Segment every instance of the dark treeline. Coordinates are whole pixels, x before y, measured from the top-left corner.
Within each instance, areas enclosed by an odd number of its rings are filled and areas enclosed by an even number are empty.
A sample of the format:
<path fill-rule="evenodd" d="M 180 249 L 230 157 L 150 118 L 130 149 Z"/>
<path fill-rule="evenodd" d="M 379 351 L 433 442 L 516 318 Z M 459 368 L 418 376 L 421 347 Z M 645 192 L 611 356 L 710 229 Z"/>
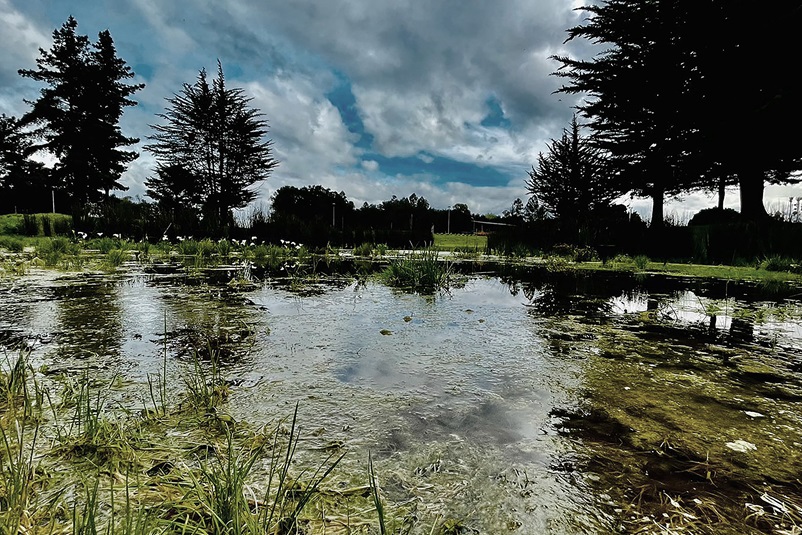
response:
<path fill-rule="evenodd" d="M 167 200 L 154 202 L 112 197 L 105 202 L 76 229 L 94 233 L 119 234 L 135 240 L 158 240 L 165 236 L 172 241 L 178 237 L 228 237 L 277 243 L 281 240 L 292 241 L 314 247 L 335 246 L 355 246 L 363 243 L 384 244 L 393 247 L 423 247 L 432 243 L 434 233 L 470 233 L 474 231 L 474 220 L 517 221 L 515 217 L 473 216 L 466 204 L 456 204 L 450 209 L 432 209 L 425 198 L 413 194 L 405 198 L 395 197 L 377 204 L 364 204 L 358 208 L 344 194 L 317 185 L 303 187 L 283 186 L 272 196 L 270 207 L 247 210 L 222 233 L 222 227 L 216 225 L 210 226 L 201 210 L 188 205 L 178 206 Z"/>

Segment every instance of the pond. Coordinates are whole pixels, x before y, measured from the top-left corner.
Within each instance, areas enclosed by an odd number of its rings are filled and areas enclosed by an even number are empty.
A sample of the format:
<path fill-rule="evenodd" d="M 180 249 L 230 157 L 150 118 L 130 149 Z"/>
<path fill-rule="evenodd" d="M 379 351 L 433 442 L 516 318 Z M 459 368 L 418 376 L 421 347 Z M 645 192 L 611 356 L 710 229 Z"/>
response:
<path fill-rule="evenodd" d="M 147 404 L 148 381 L 166 366 L 168 379 L 200 348 L 211 348 L 231 389 L 224 407 L 233 421 L 265 426 L 292 413 L 297 402 L 301 434 L 298 464 L 307 452 L 335 449 L 346 453 L 332 476 L 331 485 L 366 484 L 370 454 L 387 512 L 414 533 L 495 533 L 580 533 L 690 531 L 796 533 L 802 517 L 799 474 L 802 468 L 802 305 L 794 294 L 768 298 L 750 287 L 727 283 L 626 275 L 584 275 L 503 269 L 469 273 L 457 287 L 430 295 L 403 292 L 369 280 L 330 276 L 302 282 L 264 277 L 247 284 L 230 284 L 233 273 L 223 270 L 204 274 L 176 269 L 157 273 L 132 265 L 116 274 L 61 274 L 43 271 L 0 282 L 0 342 L 9 347 L 22 341 L 32 349 L 31 362 L 43 377 L 59 377 L 90 369 L 93 379 L 115 384 L 106 407 L 137 410 Z M 177 396 L 182 384 L 167 380 L 169 396 Z"/>

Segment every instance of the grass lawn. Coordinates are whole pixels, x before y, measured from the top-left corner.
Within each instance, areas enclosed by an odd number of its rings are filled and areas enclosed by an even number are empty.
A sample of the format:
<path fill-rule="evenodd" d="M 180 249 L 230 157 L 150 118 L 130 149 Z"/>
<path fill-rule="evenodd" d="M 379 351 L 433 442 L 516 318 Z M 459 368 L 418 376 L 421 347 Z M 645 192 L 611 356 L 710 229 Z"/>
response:
<path fill-rule="evenodd" d="M 34 233 L 32 228 L 26 228 L 25 217 L 23 214 L 4 214 L 0 215 L 0 235 L 33 235 L 44 236 L 60 234 L 67 234 L 71 228 L 72 224 L 72 216 L 64 214 L 40 213 L 27 215 L 29 221 L 34 220 L 36 228 Z M 45 231 L 44 225 L 48 226 L 48 232 Z"/>
<path fill-rule="evenodd" d="M 457 250 L 476 250 L 480 252 L 484 252 L 487 245 L 487 237 L 483 236 L 463 234 L 434 234 L 434 247 L 440 250 L 454 251 Z"/>
<path fill-rule="evenodd" d="M 786 271 L 770 271 L 752 266 L 738 266 L 674 263 L 650 262 L 642 269 L 638 269 L 634 264 L 610 261 L 605 266 L 599 262 L 586 262 L 574 264 L 576 269 L 593 271 L 597 270 L 628 271 L 647 273 L 660 273 L 668 275 L 707 278 L 716 278 L 726 280 L 736 280 L 761 282 L 768 282 L 785 281 L 797 283 L 802 283 L 802 275 Z"/>

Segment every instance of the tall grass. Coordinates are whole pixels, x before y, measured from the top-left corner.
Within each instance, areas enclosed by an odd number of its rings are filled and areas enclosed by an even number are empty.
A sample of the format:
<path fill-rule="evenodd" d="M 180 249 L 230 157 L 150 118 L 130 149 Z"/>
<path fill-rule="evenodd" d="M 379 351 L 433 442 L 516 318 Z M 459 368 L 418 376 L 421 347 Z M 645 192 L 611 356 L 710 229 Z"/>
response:
<path fill-rule="evenodd" d="M 429 249 L 406 257 L 393 260 L 387 268 L 380 274 L 380 278 L 390 286 L 422 292 L 431 292 L 448 288 L 454 276 L 452 265 L 447 261 L 439 260 L 437 251 Z"/>
<path fill-rule="evenodd" d="M 0 452 L 0 482 L 2 486 L 0 494 L 0 528 L 3 533 L 15 534 L 20 533 L 28 533 L 33 526 L 32 516 L 35 511 L 34 503 L 35 455 L 39 431 L 39 424 L 35 426 L 29 444 L 25 445 L 25 432 L 23 426 L 19 420 L 14 420 L 13 433 L 0 424 L 0 439 L 2 439 L 2 452 Z"/>
<path fill-rule="evenodd" d="M 229 389 L 222 375 L 219 365 L 217 352 L 207 345 L 207 352 L 209 359 L 209 366 L 202 362 L 197 350 L 192 352 L 192 361 L 190 367 L 182 375 L 182 379 L 186 388 L 185 397 L 190 409 L 201 411 L 212 411 L 226 400 L 229 394 Z"/>

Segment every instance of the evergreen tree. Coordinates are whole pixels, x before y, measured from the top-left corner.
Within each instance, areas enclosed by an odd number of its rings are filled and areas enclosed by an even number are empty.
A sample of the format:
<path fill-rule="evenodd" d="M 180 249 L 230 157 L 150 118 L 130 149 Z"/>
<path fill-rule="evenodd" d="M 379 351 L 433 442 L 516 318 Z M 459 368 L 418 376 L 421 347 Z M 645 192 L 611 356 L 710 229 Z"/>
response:
<path fill-rule="evenodd" d="M 52 172 L 55 184 L 71 196 L 76 208 L 82 210 L 86 203 L 102 200 L 113 189 L 126 189 L 118 181 L 128 164 L 139 155 L 121 148 L 136 143 L 137 139 L 123 136 L 118 126 L 124 107 L 136 105 L 129 97 L 142 88 L 143 84 L 128 84 L 123 81 L 134 76 L 124 61 L 118 57 L 109 31 L 100 32 L 97 43 L 91 44 L 87 36 L 77 34 L 77 21 L 71 16 L 61 27 L 53 32 L 53 44 L 50 50 L 40 49 L 40 56 L 36 61 L 38 69 L 21 69 L 20 75 L 46 84 L 37 100 L 30 102 L 32 108 L 20 121 L 27 126 L 36 125 L 34 132 L 42 141 L 34 148 L 51 153 L 57 159 Z"/>
<path fill-rule="evenodd" d="M 742 213 L 751 218 L 765 217 L 762 199 L 764 180 L 791 181 L 790 171 L 802 169 L 802 146 L 786 133 L 785 125 L 798 123 L 802 112 L 799 83 L 786 61 L 800 48 L 795 29 L 802 2 L 783 0 L 766 9 L 755 9 L 753 4 L 720 0 L 608 0 L 582 8 L 590 15 L 584 24 L 569 30 L 569 39 L 582 38 L 606 47 L 590 61 L 556 57 L 564 66 L 555 74 L 571 80 L 560 91 L 587 95 L 587 99 L 578 107 L 589 120 L 597 144 L 610 152 L 619 172 L 636 192 L 654 197 L 653 225 L 662 224 L 662 196 L 702 187 L 719 190 L 736 176 L 740 185 Z"/>
<path fill-rule="evenodd" d="M 18 119 L 4 114 L 0 116 L 0 198 L 0 211 L 11 210 L 21 210 L 25 211 L 42 206 L 45 202 L 50 200 L 51 186 L 48 173 L 43 164 L 29 158 L 33 151 L 31 136 L 21 128 Z"/>
<path fill-rule="evenodd" d="M 160 182 L 164 168 L 179 168 L 196 179 L 191 189 L 199 194 L 204 217 L 209 225 L 224 228 L 233 223 L 232 209 L 245 206 L 257 196 L 251 186 L 267 178 L 278 163 L 272 156 L 272 142 L 264 139 L 267 133 L 267 124 L 258 110 L 248 107 L 251 99 L 246 97 L 242 89 L 226 87 L 222 66 L 218 60 L 218 75 L 210 85 L 205 70 L 201 70 L 194 85 L 184 84 L 180 92 L 167 99 L 169 106 L 160 116 L 166 124 L 151 126 L 155 133 L 148 138 L 153 142 L 146 147 L 159 161 L 159 176 L 150 180 L 149 185 L 154 193 L 169 194 L 169 188 Z"/>
<path fill-rule="evenodd" d="M 571 79 L 570 85 L 561 88 L 562 92 L 586 94 L 590 97 L 578 107 L 588 119 L 595 144 L 610 153 L 610 165 L 635 194 L 651 197 L 653 201 L 652 226 L 662 226 L 664 197 L 668 194 L 676 194 L 693 186 L 689 177 L 698 176 L 689 170 L 685 150 L 688 138 L 696 131 L 679 112 L 688 96 L 687 74 L 689 57 L 684 47 L 682 24 L 688 20 L 681 10 L 682 2 L 658 0 L 612 0 L 582 8 L 590 14 L 585 25 L 571 28 L 568 39 L 585 38 L 606 48 L 591 60 L 577 60 L 564 57 L 556 57 L 564 66 L 555 74 Z"/>
<path fill-rule="evenodd" d="M 564 129 L 562 136 L 550 143 L 546 154 L 539 153 L 537 167 L 533 166 L 526 184 L 527 190 L 536 200 L 536 205 L 531 208 L 531 212 L 544 211 L 554 218 L 558 219 L 567 227 L 577 230 L 588 224 L 590 214 L 594 211 L 607 206 L 622 193 L 621 188 L 610 174 L 605 153 L 586 138 L 580 137 L 580 128 L 575 117 L 571 120 L 570 129 Z"/>

